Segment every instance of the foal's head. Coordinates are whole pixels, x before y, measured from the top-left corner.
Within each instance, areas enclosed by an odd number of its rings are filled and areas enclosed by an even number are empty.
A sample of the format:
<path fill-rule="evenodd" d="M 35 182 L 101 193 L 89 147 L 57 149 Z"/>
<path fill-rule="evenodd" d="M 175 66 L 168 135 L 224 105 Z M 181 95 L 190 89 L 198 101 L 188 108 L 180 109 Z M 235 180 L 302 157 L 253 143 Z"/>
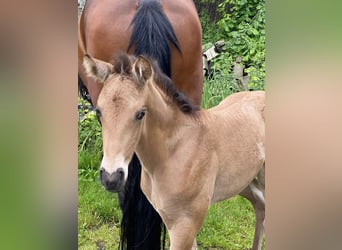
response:
<path fill-rule="evenodd" d="M 145 114 L 151 105 L 147 100 L 158 99 L 155 95 L 149 95 L 150 92 L 148 86 L 156 86 L 163 94 L 167 98 L 182 112 L 186 114 L 192 114 L 199 108 L 193 105 L 185 95 L 177 90 L 170 78 L 163 74 L 156 63 L 141 56 L 137 58 L 130 57 L 126 54 L 121 54 L 117 56 L 112 64 L 93 58 L 89 56 L 85 56 L 83 63 L 87 74 L 103 84 L 103 87 L 98 99 L 96 111 L 102 125 L 103 151 L 104 154 L 100 170 L 100 178 L 103 185 L 110 191 L 118 191 L 124 186 L 128 173 L 128 165 L 138 144 L 142 129 Z"/>
<path fill-rule="evenodd" d="M 103 83 L 103 87 L 98 100 L 96 110 L 97 114 L 102 125 L 103 149 L 103 157 L 100 170 L 100 179 L 105 188 L 110 191 L 118 191 L 122 189 L 127 178 L 128 172 L 128 165 L 132 157 L 140 136 L 142 126 L 146 110 L 145 103 L 144 86 L 146 82 L 152 80 L 153 69 L 151 63 L 143 57 L 139 57 L 134 62 L 132 58 L 124 54 L 117 56 L 112 64 L 87 56 L 84 57 L 84 66 L 88 75 L 95 78 L 99 82 Z"/>

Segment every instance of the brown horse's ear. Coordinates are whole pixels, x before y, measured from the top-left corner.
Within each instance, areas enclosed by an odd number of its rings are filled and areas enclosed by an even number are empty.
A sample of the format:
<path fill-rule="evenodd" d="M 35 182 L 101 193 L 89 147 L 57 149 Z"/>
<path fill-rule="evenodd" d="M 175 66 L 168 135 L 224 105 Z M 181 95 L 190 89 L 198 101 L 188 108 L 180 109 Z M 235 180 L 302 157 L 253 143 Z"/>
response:
<path fill-rule="evenodd" d="M 141 79 L 145 82 L 151 78 L 153 73 L 153 71 L 151 63 L 148 59 L 143 56 L 139 56 L 133 66 L 133 73 L 139 78 L 137 79 Z"/>
<path fill-rule="evenodd" d="M 100 82 L 104 82 L 112 72 L 113 70 L 113 65 L 104 61 L 93 58 L 87 54 L 86 53 L 83 60 L 83 64 L 85 71 L 88 76 L 92 77 Z"/>

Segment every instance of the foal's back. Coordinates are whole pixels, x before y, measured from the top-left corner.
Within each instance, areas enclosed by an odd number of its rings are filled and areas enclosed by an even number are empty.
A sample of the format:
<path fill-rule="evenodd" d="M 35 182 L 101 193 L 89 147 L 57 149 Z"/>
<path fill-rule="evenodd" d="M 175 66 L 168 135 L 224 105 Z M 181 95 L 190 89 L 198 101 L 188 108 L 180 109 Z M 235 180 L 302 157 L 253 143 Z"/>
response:
<path fill-rule="evenodd" d="M 263 91 L 246 91 L 242 92 L 239 92 L 231 95 L 227 97 L 216 106 L 209 110 L 213 111 L 211 112 L 223 111 L 223 110 L 231 112 L 231 110 L 234 111 L 238 111 L 240 107 L 241 108 L 245 107 L 252 106 L 259 112 L 263 113 L 263 111 L 265 104 L 265 92 Z"/>
<path fill-rule="evenodd" d="M 215 183 L 215 189 L 212 203 L 229 198 L 239 193 L 246 187 L 246 183 L 252 181 L 261 168 L 265 160 L 264 146 L 265 138 L 265 123 L 264 119 L 265 95 L 264 91 L 256 91 L 254 92 L 242 92 L 231 95 L 224 100 L 217 106 L 209 110 L 211 124 L 210 125 L 211 130 L 210 135 L 214 140 L 216 151 L 219 161 Z"/>
<path fill-rule="evenodd" d="M 264 126 L 264 118 L 265 96 L 265 91 L 246 91 L 233 94 L 227 97 L 218 105 L 210 109 L 209 110 L 212 115 L 218 119 L 216 122 L 218 126 L 227 126 L 231 129 L 228 130 L 236 130 L 234 133 L 239 133 L 239 130 L 244 129 L 260 130 L 259 126 Z M 236 126 L 235 129 L 231 126 Z"/>

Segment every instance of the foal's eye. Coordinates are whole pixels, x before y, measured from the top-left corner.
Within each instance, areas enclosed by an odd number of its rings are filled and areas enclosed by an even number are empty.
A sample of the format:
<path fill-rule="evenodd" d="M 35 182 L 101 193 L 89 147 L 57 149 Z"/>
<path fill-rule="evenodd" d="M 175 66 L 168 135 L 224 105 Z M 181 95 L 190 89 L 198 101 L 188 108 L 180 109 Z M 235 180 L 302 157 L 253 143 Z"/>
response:
<path fill-rule="evenodd" d="M 135 116 L 135 119 L 138 120 L 142 120 L 145 114 L 145 109 L 142 109 L 138 111 L 137 112 Z"/>

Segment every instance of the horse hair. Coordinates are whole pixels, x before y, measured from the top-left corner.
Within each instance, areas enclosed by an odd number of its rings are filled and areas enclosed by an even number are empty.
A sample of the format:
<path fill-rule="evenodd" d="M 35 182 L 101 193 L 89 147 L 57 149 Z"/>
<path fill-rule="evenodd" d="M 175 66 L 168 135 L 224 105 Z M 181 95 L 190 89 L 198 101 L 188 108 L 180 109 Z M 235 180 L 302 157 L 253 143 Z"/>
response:
<path fill-rule="evenodd" d="M 131 23 L 133 30 L 128 47 L 127 51 L 135 46 L 134 54 L 136 56 L 145 54 L 156 60 L 165 74 L 171 77 L 171 68 L 170 64 L 171 60 L 171 49 L 169 41 L 174 45 L 179 52 L 181 52 L 178 40 L 170 23 L 163 11 L 159 1 L 149 0 L 140 0 L 136 14 Z"/>
<path fill-rule="evenodd" d="M 188 114 L 193 114 L 200 109 L 198 106 L 193 104 L 189 98 L 182 92 L 178 90 L 176 86 L 171 79 L 162 72 L 155 61 L 152 61 L 152 65 L 154 73 L 154 81 L 161 90 L 174 102 L 183 113 Z"/>
<path fill-rule="evenodd" d="M 142 249 L 145 250 L 158 250 L 165 247 L 165 234 L 166 230 L 164 225 L 164 233 L 161 247 L 161 239 L 162 221 L 159 215 L 152 206 L 145 196 L 140 187 L 141 171 L 141 165 L 137 156 L 134 154 L 128 168 L 128 175 L 123 197 L 120 194 L 122 200 L 120 202 L 121 208 L 123 215 L 121 223 L 121 240 L 120 247 L 121 249 L 138 250 Z"/>
<path fill-rule="evenodd" d="M 120 52 L 116 54 L 113 61 L 111 62 L 113 66 L 113 72 L 115 73 L 128 75 L 132 73 L 131 72 L 132 70 L 130 57 L 129 57 L 124 53 L 122 52 Z"/>

